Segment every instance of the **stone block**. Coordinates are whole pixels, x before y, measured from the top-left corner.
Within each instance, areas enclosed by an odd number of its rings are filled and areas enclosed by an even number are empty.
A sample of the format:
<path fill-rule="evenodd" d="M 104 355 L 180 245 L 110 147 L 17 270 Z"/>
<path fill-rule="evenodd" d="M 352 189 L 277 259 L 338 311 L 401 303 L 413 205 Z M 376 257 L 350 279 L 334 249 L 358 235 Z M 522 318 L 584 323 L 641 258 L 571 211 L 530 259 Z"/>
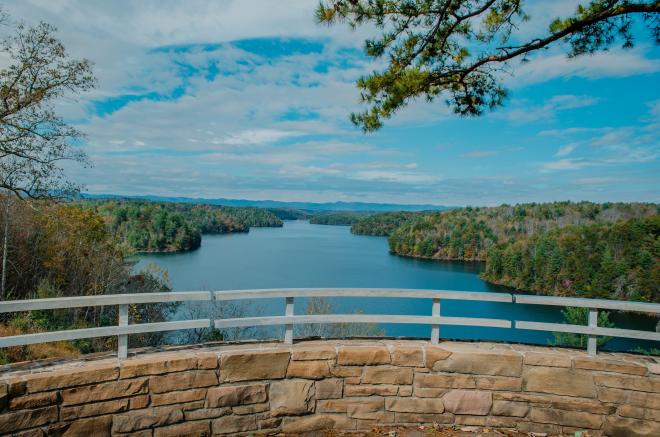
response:
<path fill-rule="evenodd" d="M 546 408 L 532 407 L 529 413 L 528 417 L 530 421 L 534 422 L 556 424 L 563 426 L 569 426 L 592 429 L 600 429 L 602 424 L 602 416 L 585 412 L 570 411 L 551 408 Z"/>
<path fill-rule="evenodd" d="M 215 387 L 208 389 L 207 400 L 207 407 L 213 408 L 252 404 L 266 402 L 267 398 L 267 384 L 254 384 L 248 385 Z"/>
<path fill-rule="evenodd" d="M 125 360 L 121 361 L 119 372 L 119 376 L 123 379 L 128 378 L 134 378 L 140 376 L 157 375 L 196 369 L 197 367 L 197 357 L 186 355 L 177 357 L 172 355 L 165 356 L 158 354 Z"/>
<path fill-rule="evenodd" d="M 476 377 L 476 388 L 485 390 L 500 391 L 520 391 L 522 388 L 522 378 L 510 377 L 486 376 L 484 377 Z"/>
<path fill-rule="evenodd" d="M 315 415 L 295 418 L 285 418 L 282 423 L 282 431 L 285 433 L 289 433 L 293 434 L 298 433 L 308 433 L 316 431 L 320 431 L 338 429 L 356 429 L 356 419 L 351 419 L 343 415 L 319 414 Z"/>
<path fill-rule="evenodd" d="M 604 402 L 611 402 L 621 405 L 626 404 L 654 409 L 660 409 L 660 393 L 652 393 L 636 391 L 608 388 L 600 388 L 598 392 L 598 399 Z"/>
<path fill-rule="evenodd" d="M 88 386 L 78 387 L 61 391 L 62 406 L 102 401 L 117 398 L 130 396 L 147 393 L 148 387 L 148 378 L 140 378 L 142 379 L 122 380 Z"/>
<path fill-rule="evenodd" d="M 395 384 L 399 385 L 412 384 L 413 380 L 413 368 L 385 367 L 365 367 L 363 375 L 362 382 L 366 384 Z"/>
<path fill-rule="evenodd" d="M 594 378 L 597 385 L 606 387 L 649 392 L 656 393 L 660 393 L 660 379 L 656 378 L 633 376 L 606 374 L 597 374 Z"/>
<path fill-rule="evenodd" d="M 448 351 L 438 346 L 429 345 L 425 349 L 425 364 L 427 368 L 432 369 L 435 364 L 446 359 L 451 356 L 452 352 Z"/>
<path fill-rule="evenodd" d="M 8 396 L 8 389 L 7 384 L 0 384 L 0 411 L 4 410 L 7 406 Z"/>
<path fill-rule="evenodd" d="M 385 422 L 391 422 L 391 420 L 386 420 L 389 416 L 383 414 L 384 413 L 384 402 L 383 398 L 372 398 L 361 402 L 352 402 L 347 404 L 346 413 L 348 417 L 359 419 L 368 419 L 379 420 Z M 393 420 L 393 413 L 392 418 Z"/>
<path fill-rule="evenodd" d="M 122 414 L 117 414 L 113 416 L 112 430 L 113 434 L 120 433 L 131 433 L 139 430 L 182 422 L 184 418 L 183 412 L 181 406 L 164 406 L 129 412 Z"/>
<path fill-rule="evenodd" d="M 617 412 L 619 416 L 628 417 L 633 418 L 644 419 L 645 415 L 645 409 L 641 407 L 632 406 L 628 405 L 622 405 L 618 408 Z"/>
<path fill-rule="evenodd" d="M 660 410 L 656 409 L 646 409 L 645 412 L 645 418 L 649 420 L 653 420 L 659 422 L 660 422 Z"/>
<path fill-rule="evenodd" d="M 49 432 L 48 435 L 55 435 L 63 437 L 111 437 L 112 416 L 100 416 L 90 418 L 77 420 L 66 425 L 65 428 L 58 432 Z"/>
<path fill-rule="evenodd" d="M 587 399 L 568 397 L 557 398 L 553 397 L 549 405 L 551 408 L 567 410 L 588 412 L 596 414 L 605 414 L 607 415 L 615 413 L 616 407 L 612 405 L 604 404 L 595 399 Z"/>
<path fill-rule="evenodd" d="M 433 366 L 433 370 L 447 372 L 486 375 L 513 376 L 520 376 L 522 371 L 522 355 L 515 353 L 510 353 L 503 351 L 491 352 L 479 351 L 462 352 L 453 352 L 447 359 L 436 362 Z"/>
<path fill-rule="evenodd" d="M 443 413 L 445 409 L 442 399 L 424 398 L 386 398 L 385 403 L 385 408 L 387 411 L 391 411 L 399 413 L 405 412 L 406 413 L 432 413 L 436 414 Z"/>
<path fill-rule="evenodd" d="M 320 360 L 334 360 L 336 357 L 336 351 L 335 347 L 319 345 L 320 346 L 308 347 L 299 347 L 297 346 L 292 349 L 291 355 L 291 359 L 295 361 Z"/>
<path fill-rule="evenodd" d="M 524 417 L 529 410 L 528 404 L 524 402 L 506 401 L 495 400 L 493 402 L 491 414 L 498 416 L 503 416 Z"/>
<path fill-rule="evenodd" d="M 486 426 L 501 428 L 510 428 L 514 429 L 520 421 L 520 418 L 507 416 L 486 416 Z"/>
<path fill-rule="evenodd" d="M 417 373 L 415 380 L 415 386 L 422 388 L 476 388 L 476 382 L 475 377 L 471 375 L 455 374 L 431 374 Z"/>
<path fill-rule="evenodd" d="M 320 379 L 322 379 L 331 376 L 328 361 L 315 361 L 310 360 L 306 361 L 290 361 L 287 372 L 287 378 Z"/>
<path fill-rule="evenodd" d="M 55 404 L 57 401 L 58 397 L 56 392 L 44 392 L 13 398 L 9 403 L 9 410 L 32 409 Z"/>
<path fill-rule="evenodd" d="M 495 400 L 502 400 L 522 402 L 531 402 L 544 407 L 589 412 L 597 414 L 610 414 L 616 410 L 612 405 L 604 404 L 596 399 L 581 398 L 568 396 L 560 396 L 548 394 L 518 393 L 494 392 L 493 396 Z"/>
<path fill-rule="evenodd" d="M 129 399 L 117 399 L 104 402 L 98 402 L 68 407 L 62 407 L 60 411 L 60 420 L 67 421 L 71 421 L 79 418 L 123 412 L 128 410 L 129 406 Z"/>
<path fill-rule="evenodd" d="M 232 415 L 230 416 L 225 416 L 212 421 L 212 430 L 213 434 L 230 434 L 255 430 L 257 429 L 256 418 L 253 416 L 236 416 Z"/>
<path fill-rule="evenodd" d="M 197 369 L 217 369 L 219 364 L 219 357 L 217 353 L 211 352 L 206 353 L 201 353 L 197 354 Z"/>
<path fill-rule="evenodd" d="M 454 416 L 451 414 L 418 413 L 405 412 L 395 412 L 395 420 L 397 424 L 404 424 L 408 423 L 417 425 L 422 424 L 451 424 L 454 420 Z"/>
<path fill-rule="evenodd" d="M 413 347 L 408 347 L 395 345 L 391 352 L 391 364 L 398 366 L 423 367 L 425 365 L 424 358 L 424 351 L 421 346 Z"/>
<path fill-rule="evenodd" d="M 397 396 L 399 389 L 399 387 L 395 385 L 346 385 L 344 391 L 344 396 L 349 397 L 380 396 Z"/>
<path fill-rule="evenodd" d="M 185 421 L 191 421 L 208 419 L 212 419 L 228 415 L 232 413 L 232 410 L 229 406 L 224 408 L 205 408 L 187 411 L 184 411 L 184 415 Z"/>
<path fill-rule="evenodd" d="M 460 390 L 451 390 L 442 397 L 442 401 L 446 411 L 456 414 L 477 415 L 485 415 L 489 413 L 493 402 L 491 392 L 482 391 Z"/>
<path fill-rule="evenodd" d="M 443 388 L 429 388 L 413 387 L 413 395 L 417 397 L 426 398 L 437 398 L 442 396 L 449 391 L 449 389 Z"/>
<path fill-rule="evenodd" d="M 256 414 L 265 412 L 269 410 L 269 403 L 265 402 L 264 403 L 244 405 L 241 405 L 232 407 L 232 413 L 238 415 Z"/>
<path fill-rule="evenodd" d="M 551 367 L 557 367 L 572 368 L 572 361 L 571 357 L 563 353 L 554 353 L 532 352 L 525 352 L 524 359 L 524 364 L 527 365 Z"/>
<path fill-rule="evenodd" d="M 345 378 L 361 377 L 363 371 L 362 367 L 350 367 L 336 366 L 332 366 L 330 369 L 332 375 L 336 377 Z"/>
<path fill-rule="evenodd" d="M 373 365 L 390 364 L 391 360 L 389 350 L 384 346 L 346 346 L 340 348 L 337 357 L 337 365 Z"/>
<path fill-rule="evenodd" d="M 413 387 L 411 386 L 401 386 L 400 388 L 399 386 L 398 396 L 404 397 L 411 396 L 413 392 Z"/>
<path fill-rule="evenodd" d="M 282 418 L 276 418 L 271 417 L 263 419 L 258 419 L 257 421 L 257 425 L 259 430 L 272 430 L 279 429 L 280 426 L 282 421 Z"/>
<path fill-rule="evenodd" d="M 30 393 L 40 392 L 108 381 L 117 380 L 119 373 L 119 369 L 116 363 L 104 363 L 100 364 L 91 364 L 79 369 L 69 369 L 54 371 L 49 371 L 32 374 L 25 377 L 26 390 Z"/>
<path fill-rule="evenodd" d="M 475 426 L 482 427 L 486 425 L 488 417 L 484 416 L 460 415 L 454 415 L 454 425 L 471 426 Z"/>
<path fill-rule="evenodd" d="M 220 372 L 220 381 L 225 382 L 271 379 L 280 379 L 285 378 L 290 357 L 290 352 L 259 352 L 250 351 L 242 353 L 223 354 L 221 357 Z"/>
<path fill-rule="evenodd" d="M 639 375 L 645 375 L 649 372 L 647 366 L 623 360 L 613 360 L 596 357 L 576 357 L 574 360 L 574 367 L 577 369 L 583 369 L 600 371 L 621 373 Z"/>
<path fill-rule="evenodd" d="M 562 427 L 558 425 L 554 424 L 539 423 L 524 421 L 520 421 L 517 425 L 517 430 L 537 435 L 540 434 L 546 434 L 552 436 L 558 436 L 562 435 Z"/>
<path fill-rule="evenodd" d="M 130 403 L 129 405 L 129 409 L 132 410 L 144 408 L 148 406 L 150 401 L 150 396 L 148 395 L 138 395 L 140 396 L 136 396 L 129 399 Z"/>
<path fill-rule="evenodd" d="M 606 435 L 617 436 L 644 437 L 656 437 L 660 435 L 660 422 L 652 421 L 644 421 L 630 418 L 626 418 L 614 416 L 610 416 L 605 418 L 603 429 Z"/>
<path fill-rule="evenodd" d="M 202 400 L 206 397 L 207 390 L 205 387 L 200 389 L 196 389 L 170 392 L 152 395 L 152 406 L 160 406 L 173 404 L 190 402 Z"/>
<path fill-rule="evenodd" d="M 596 393 L 593 376 L 592 372 L 554 367 L 530 367 L 525 369 L 523 376 L 523 390 L 530 392 L 539 392 L 590 398 L 595 397 Z"/>
<path fill-rule="evenodd" d="M 58 410 L 57 406 L 51 406 L 42 408 L 27 410 L 23 410 L 1 414 L 0 415 L 0 434 L 10 433 L 21 430 L 36 427 L 43 425 L 52 423 L 58 421 Z"/>
<path fill-rule="evenodd" d="M 164 374 L 150 377 L 150 387 L 152 393 L 162 393 L 197 388 L 213 386 L 218 384 L 218 379 L 215 370 L 191 370 L 182 372 Z"/>
<path fill-rule="evenodd" d="M 170 426 L 158 428 L 154 430 L 153 437 L 186 437 L 190 436 L 203 437 L 207 437 L 211 435 L 210 424 L 207 420 L 200 422 L 192 422 L 182 423 Z"/>
<path fill-rule="evenodd" d="M 346 413 L 348 405 L 352 400 L 346 399 L 328 399 L 326 400 L 318 400 L 316 404 L 316 413 Z"/>
<path fill-rule="evenodd" d="M 286 380 L 271 383 L 269 392 L 271 408 L 271 414 L 275 417 L 287 415 L 300 415 L 314 412 L 315 399 L 314 382 L 303 380 Z"/>
<path fill-rule="evenodd" d="M 316 399 L 337 399 L 342 397 L 343 391 L 343 380 L 336 378 L 330 378 L 315 382 Z"/>

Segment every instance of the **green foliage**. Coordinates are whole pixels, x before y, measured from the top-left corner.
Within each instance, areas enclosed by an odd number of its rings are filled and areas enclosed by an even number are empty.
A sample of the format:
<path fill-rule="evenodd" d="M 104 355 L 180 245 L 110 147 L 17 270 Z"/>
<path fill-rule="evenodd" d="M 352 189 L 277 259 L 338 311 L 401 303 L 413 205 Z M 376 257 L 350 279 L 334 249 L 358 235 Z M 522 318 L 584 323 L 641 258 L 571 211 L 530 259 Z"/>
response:
<path fill-rule="evenodd" d="M 567 346 L 581 348 L 585 348 L 587 345 L 588 335 L 558 332 L 552 334 L 555 336 L 554 344 L 560 346 Z M 575 325 L 588 325 L 588 308 L 568 307 L 562 311 L 565 323 Z M 598 316 L 598 327 L 612 328 L 614 325 L 609 319 L 609 312 L 603 311 L 599 311 Z M 612 337 L 599 337 L 597 340 L 597 346 L 604 346 Z"/>
<path fill-rule="evenodd" d="M 500 244 L 489 252 L 483 278 L 492 282 L 516 288 L 548 294 L 654 302 L 660 302 L 660 216 L 654 215 L 609 223 L 599 223 L 571 226 L 542 232 Z"/>
<path fill-rule="evenodd" d="M 270 208 L 267 210 L 278 218 L 282 220 L 305 220 L 310 218 L 310 213 L 301 210 L 289 208 Z"/>
<path fill-rule="evenodd" d="M 361 219 L 351 226 L 351 230 L 352 234 L 361 235 L 388 236 L 398 227 L 410 220 L 421 215 L 423 213 L 411 212 L 386 212 L 372 215 Z"/>
<path fill-rule="evenodd" d="M 139 200 L 110 199 L 80 202 L 84 207 L 92 209 L 103 216 L 112 233 L 132 249 L 141 252 L 170 252 L 194 250 L 200 247 L 202 234 L 220 234 L 236 232 L 248 232 L 250 227 L 273 226 L 282 226 L 282 221 L 268 210 L 250 207 L 232 207 L 192 204 L 186 203 L 155 202 Z"/>
<path fill-rule="evenodd" d="M 31 206 L 21 202 L 11 202 L 11 217 L 22 225 L 10 227 L 12 245 L 9 253 L 12 267 L 7 272 L 8 295 L 12 299 L 46 298 L 101 295 L 115 293 L 144 293 L 169 291 L 166 274 L 151 267 L 137 275 L 132 275 L 132 265 L 126 262 L 125 254 L 108 230 L 102 218 L 92 210 L 69 204 L 60 205 L 41 202 Z M 18 335 L 28 333 L 117 325 L 117 306 L 36 311 L 16 314 L 8 313 L 0 316 L 0 335 Z M 112 349 L 116 344 L 116 337 L 110 337 L 7 348 L 0 359 L 7 361 L 31 360 L 56 356 L 74 356 L 78 354 Z M 170 320 L 177 307 L 177 303 L 163 303 L 151 305 L 130 306 L 129 316 L 132 323 L 160 322 Z M 159 333 L 130 336 L 132 347 L 163 344 L 164 336 Z"/>
<path fill-rule="evenodd" d="M 487 254 L 499 244 L 543 231 L 575 224 L 595 222 L 610 222 L 622 219 L 646 216 L 657 214 L 658 205 L 653 204 L 631 203 L 619 203 L 597 204 L 589 202 L 556 202 L 552 203 L 535 203 L 484 208 L 470 207 L 441 212 L 419 214 L 406 221 L 389 236 L 390 251 L 396 254 L 408 256 L 438 259 L 467 260 L 486 260 Z M 514 251 L 506 262 L 516 263 L 516 255 Z"/>
<path fill-rule="evenodd" d="M 431 0 L 323 0 L 317 9 L 316 20 L 321 23 L 347 22 L 353 28 L 364 25 L 377 28 L 380 34 L 364 43 L 367 56 L 378 59 L 384 58 L 387 66 L 359 79 L 357 84 L 361 91 L 361 99 L 369 108 L 363 112 L 351 115 L 351 120 L 365 131 L 377 130 L 385 120 L 420 96 L 430 101 L 442 95 L 455 113 L 465 116 L 476 116 L 502 105 L 508 93 L 502 84 L 503 72 L 509 70 L 511 61 L 518 59 L 524 61 L 530 53 L 558 44 L 569 46 L 569 57 L 606 49 L 621 38 L 624 49 L 633 45 L 633 31 L 642 26 L 633 26 L 635 16 L 641 17 L 652 31 L 656 42 L 660 41 L 658 22 L 660 3 L 637 0 L 598 0 L 582 1 L 573 16 L 554 19 L 546 34 L 534 35 L 533 39 L 518 33 L 521 24 L 530 18 L 523 10 L 524 0 L 475 0 L 465 1 Z"/>
<path fill-rule="evenodd" d="M 646 349 L 641 347 L 637 347 L 633 349 L 630 352 L 636 353 L 649 356 L 660 356 L 660 349 L 656 348 L 654 348 Z"/>
<path fill-rule="evenodd" d="M 353 225 L 369 214 L 370 213 L 358 212 L 335 212 L 331 213 L 321 213 L 313 216 L 309 219 L 311 224 L 329 225 L 337 225 L 344 226 Z"/>

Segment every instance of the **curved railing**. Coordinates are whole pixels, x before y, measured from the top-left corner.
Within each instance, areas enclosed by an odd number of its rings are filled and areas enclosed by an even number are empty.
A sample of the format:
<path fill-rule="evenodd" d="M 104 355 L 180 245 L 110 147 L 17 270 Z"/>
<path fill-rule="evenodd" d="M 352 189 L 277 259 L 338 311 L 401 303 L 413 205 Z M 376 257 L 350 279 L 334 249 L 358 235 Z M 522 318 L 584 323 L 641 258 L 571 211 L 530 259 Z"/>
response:
<path fill-rule="evenodd" d="M 0 337 L 0 347 L 7 347 L 50 342 L 98 337 L 118 336 L 118 358 L 127 358 L 128 335 L 133 334 L 214 327 L 218 329 L 275 325 L 285 325 L 284 343 L 293 343 L 293 325 L 300 324 L 355 323 L 387 323 L 431 325 L 431 343 L 438 343 L 440 338 L 440 325 L 486 327 L 562 332 L 588 335 L 588 353 L 596 354 L 598 336 L 618 337 L 656 341 L 660 342 L 660 332 L 598 327 L 597 322 L 599 309 L 660 314 L 660 304 L 594 299 L 536 296 L 502 293 L 408 289 L 323 288 L 313 289 L 295 289 L 282 289 L 174 292 L 108 295 L 9 301 L 0 302 L 0 313 L 7 313 L 42 310 L 118 305 L 118 325 L 111 326 Z M 223 301 L 267 298 L 282 298 L 286 300 L 285 314 L 281 316 L 249 317 L 222 319 L 202 319 L 136 324 L 128 324 L 128 305 L 169 302 L 200 301 Z M 525 305 L 546 305 L 568 307 L 583 307 L 589 309 L 588 325 L 579 325 L 471 317 L 449 317 L 440 315 L 441 300 L 484 301 L 510 303 Z M 311 297 L 419 298 L 432 300 L 430 316 L 414 315 L 331 314 L 313 315 L 294 315 L 294 299 Z"/>

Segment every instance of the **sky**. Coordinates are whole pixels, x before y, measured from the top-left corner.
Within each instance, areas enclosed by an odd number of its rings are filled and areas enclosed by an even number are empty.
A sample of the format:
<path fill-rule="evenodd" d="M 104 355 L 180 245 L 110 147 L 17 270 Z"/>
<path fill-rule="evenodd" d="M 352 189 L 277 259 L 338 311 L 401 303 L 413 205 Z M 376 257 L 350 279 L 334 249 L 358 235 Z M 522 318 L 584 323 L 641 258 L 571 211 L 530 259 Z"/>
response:
<path fill-rule="evenodd" d="M 511 94 L 505 106 L 480 118 L 458 118 L 440 99 L 432 103 L 417 101 L 396 115 L 380 131 L 366 135 L 348 121 L 349 113 L 362 110 L 355 80 L 383 65 L 364 56 L 363 41 L 375 31 L 365 27 L 354 31 L 344 25 L 326 26 L 313 21 L 317 0 L 260 0 L 186 1 L 16 0 L 3 3 L 11 18 L 31 24 L 43 21 L 53 24 L 71 56 L 91 59 L 99 86 L 88 94 L 58 102 L 57 111 L 87 135 L 82 145 L 94 166 L 88 168 L 66 164 L 68 175 L 92 194 L 147 195 L 320 202 L 346 201 L 472 205 L 568 200 L 660 202 L 660 50 L 643 31 L 633 50 L 613 47 L 610 51 L 569 60 L 559 47 L 536 54 L 526 64 L 512 63 L 512 74 L 503 79 Z M 550 19 L 571 14 L 577 4 L 574 0 L 529 1 L 526 10 L 532 19 L 520 29 L 521 36 L 542 36 Z"/>

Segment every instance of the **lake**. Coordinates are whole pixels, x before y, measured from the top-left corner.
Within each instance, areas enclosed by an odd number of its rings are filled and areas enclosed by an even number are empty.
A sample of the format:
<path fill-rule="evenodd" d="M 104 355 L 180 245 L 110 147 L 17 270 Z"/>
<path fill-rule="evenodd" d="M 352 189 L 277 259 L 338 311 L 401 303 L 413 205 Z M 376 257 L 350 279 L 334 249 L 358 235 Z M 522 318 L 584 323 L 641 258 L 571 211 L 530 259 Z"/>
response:
<path fill-rule="evenodd" d="M 390 255 L 386 237 L 357 236 L 350 233 L 350 228 L 346 226 L 313 225 L 306 221 L 285 221 L 283 228 L 253 228 L 246 234 L 204 235 L 201 248 L 192 252 L 168 254 L 143 254 L 135 268 L 140 270 L 151 263 L 168 272 L 171 286 L 175 291 L 319 287 L 394 288 L 436 289 L 466 291 L 509 291 L 502 287 L 491 285 L 478 278 L 484 264 L 473 262 L 448 262 L 413 259 Z M 447 316 L 480 317 L 551 322 L 560 322 L 562 318 L 558 308 L 544 306 L 446 300 L 441 303 L 441 314 Z M 327 298 L 335 313 L 352 313 L 358 310 L 368 314 L 431 315 L 431 299 L 339 298 Z M 496 340 L 546 344 L 554 339 L 551 333 L 513 329 L 441 326 L 441 338 Z M 284 299 L 268 299 L 244 303 L 245 315 L 284 315 Z M 430 337 L 430 326 L 385 324 L 379 327 L 389 336 Z M 623 315 L 616 318 L 617 326 L 629 328 L 654 330 L 654 320 Z M 606 349 L 627 350 L 637 345 L 649 347 L 649 343 L 614 338 L 607 345 Z M 304 314 L 308 303 L 305 299 L 296 299 L 296 314 Z"/>

